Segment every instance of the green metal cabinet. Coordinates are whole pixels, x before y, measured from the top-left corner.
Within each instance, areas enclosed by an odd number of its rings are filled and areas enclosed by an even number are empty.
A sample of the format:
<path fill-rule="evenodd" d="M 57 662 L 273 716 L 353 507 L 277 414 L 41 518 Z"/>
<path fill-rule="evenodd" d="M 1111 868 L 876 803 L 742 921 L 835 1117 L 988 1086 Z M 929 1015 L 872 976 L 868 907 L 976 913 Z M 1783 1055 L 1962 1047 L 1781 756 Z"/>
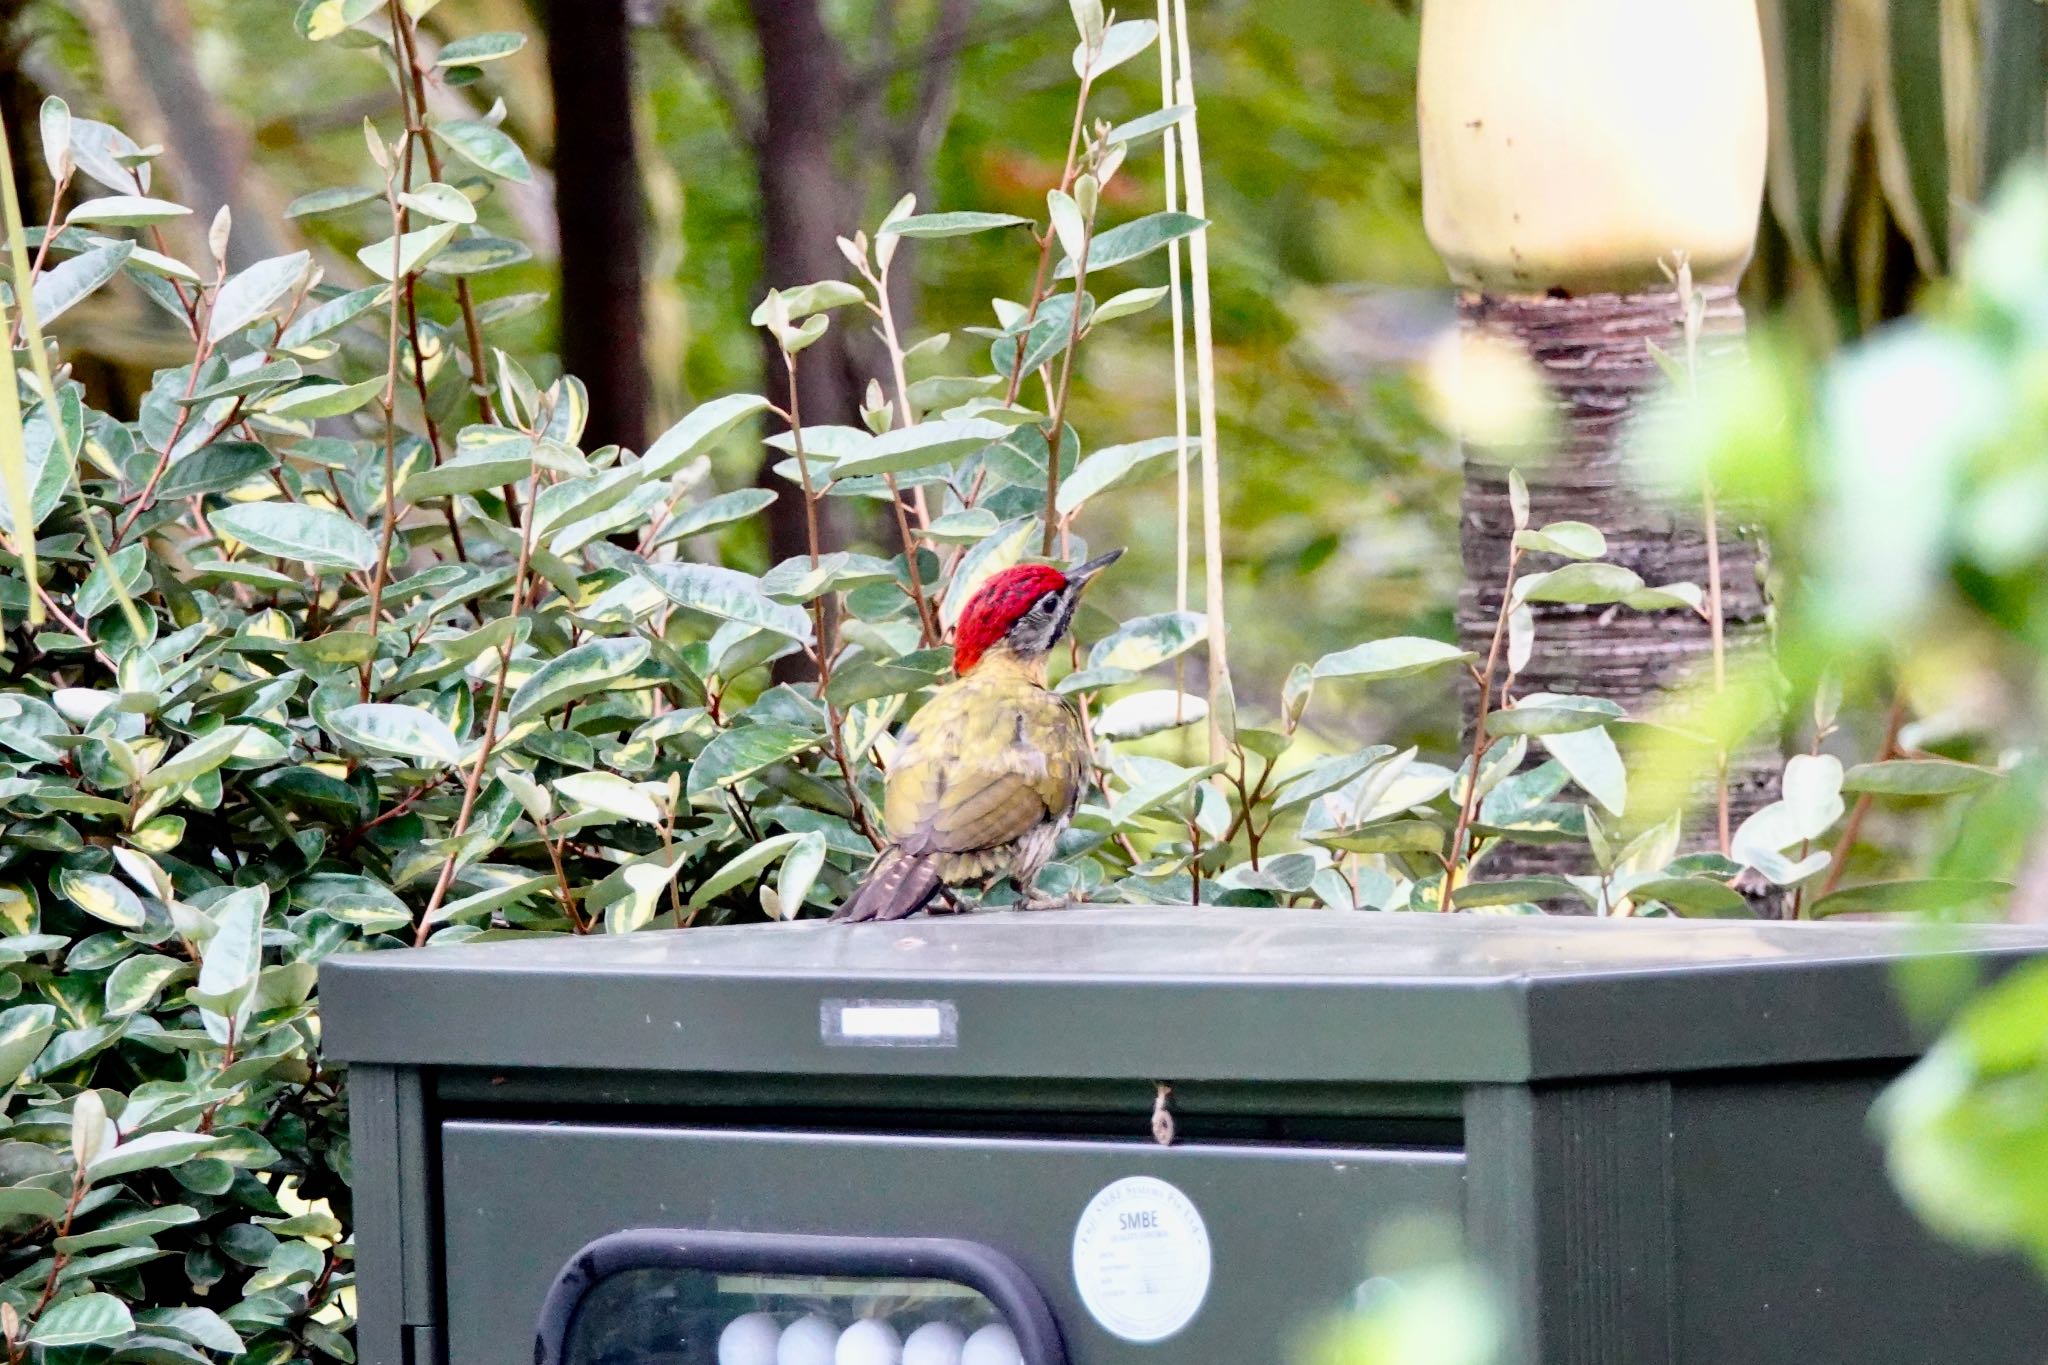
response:
<path fill-rule="evenodd" d="M 1417 1213 L 1449 1219 L 1513 1304 L 1515 1365 L 2037 1364 L 2048 1357 L 2048 1297 L 2019 1263 L 1970 1258 L 1928 1237 L 1891 1194 L 1866 1120 L 1871 1100 L 1923 1046 L 1894 1003 L 1894 970 L 1909 956 L 1968 955 L 1991 972 L 2048 949 L 2048 935 L 2026 929 L 1645 922 L 1178 908 L 1099 908 L 847 926 L 807 923 L 351 955 L 327 963 L 320 983 L 329 1055 L 350 1063 L 362 1359 L 367 1365 L 714 1364 L 716 1316 L 752 1301 L 771 1341 L 811 1304 L 860 1305 L 908 1330 L 917 1306 L 1009 1325 L 1027 1365 L 1281 1365 L 1315 1326 L 1374 1288 L 1365 1252 L 1375 1233 Z M 1154 1140 L 1162 1085 L 1174 1142 Z M 657 1327 L 598 1331 L 618 1313 Z"/>

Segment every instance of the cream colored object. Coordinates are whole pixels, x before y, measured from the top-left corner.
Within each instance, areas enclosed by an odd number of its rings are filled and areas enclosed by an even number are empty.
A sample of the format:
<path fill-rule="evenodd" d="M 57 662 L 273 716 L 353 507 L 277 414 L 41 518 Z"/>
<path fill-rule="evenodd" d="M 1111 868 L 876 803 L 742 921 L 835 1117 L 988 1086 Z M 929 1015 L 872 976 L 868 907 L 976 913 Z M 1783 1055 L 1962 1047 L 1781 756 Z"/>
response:
<path fill-rule="evenodd" d="M 1766 167 L 1769 122 L 1764 57 L 1755 0 L 1425 0 L 1418 99 L 1427 232 L 1458 284 L 1494 294 L 1631 292 L 1663 282 L 1658 262 L 1684 250 L 1702 284 L 1735 281 L 1754 249 Z"/>

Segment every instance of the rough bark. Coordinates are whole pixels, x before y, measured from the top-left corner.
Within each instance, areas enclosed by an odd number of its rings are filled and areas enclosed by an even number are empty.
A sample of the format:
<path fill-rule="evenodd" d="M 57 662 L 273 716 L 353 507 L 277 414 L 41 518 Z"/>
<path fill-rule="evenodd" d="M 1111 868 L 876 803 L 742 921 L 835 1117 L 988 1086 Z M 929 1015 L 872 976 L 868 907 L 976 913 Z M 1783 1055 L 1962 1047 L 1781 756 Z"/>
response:
<path fill-rule="evenodd" d="M 556 210 L 561 236 L 561 331 L 564 369 L 582 380 L 591 394 L 587 445 L 619 444 L 636 450 L 646 447 L 649 388 L 642 348 L 642 210 L 636 166 L 629 33 L 625 0 L 558 0 L 551 8 L 548 53 L 556 121 Z"/>
<path fill-rule="evenodd" d="M 1512 340 L 1526 350 L 1547 378 L 1557 408 L 1558 438 L 1553 458 L 1523 470 L 1530 488 L 1532 524 L 1568 519 L 1589 522 L 1606 533 L 1609 561 L 1634 570 L 1649 584 L 1709 582 L 1707 537 L 1696 508 L 1664 503 L 1643 492 L 1628 468 L 1622 433 L 1638 406 L 1664 382 L 1649 342 L 1677 355 L 1683 348 L 1679 306 L 1673 292 L 1648 295 L 1565 298 L 1468 296 L 1460 302 L 1461 327 Z M 1608 697 L 1636 717 L 1650 715 L 1673 688 L 1701 685 L 1712 669 L 1711 626 L 1703 616 L 1685 611 L 1645 613 L 1619 608 L 1540 604 L 1533 658 L 1517 679 L 1516 695 L 1549 692 Z M 1513 534 L 1506 469 L 1474 451 L 1467 460 L 1461 522 L 1465 583 L 1458 608 L 1461 641 L 1483 657 L 1496 626 Z M 1764 546 L 1723 507 L 1719 538 L 1725 646 L 1731 662 L 1769 648 Z M 1731 819 L 1734 825 L 1772 799 L 1781 759 L 1770 734 L 1730 758 Z M 1589 870 L 1583 846 L 1504 846 L 1489 856 L 1488 876 Z M 1707 357 L 1741 348 L 1745 317 L 1731 289 L 1709 289 L 1703 352 Z M 1689 851 L 1718 845 L 1711 773 L 1694 790 L 1685 827 Z M 1528 554 L 1521 563 L 1524 574 L 1559 567 L 1548 555 Z"/>

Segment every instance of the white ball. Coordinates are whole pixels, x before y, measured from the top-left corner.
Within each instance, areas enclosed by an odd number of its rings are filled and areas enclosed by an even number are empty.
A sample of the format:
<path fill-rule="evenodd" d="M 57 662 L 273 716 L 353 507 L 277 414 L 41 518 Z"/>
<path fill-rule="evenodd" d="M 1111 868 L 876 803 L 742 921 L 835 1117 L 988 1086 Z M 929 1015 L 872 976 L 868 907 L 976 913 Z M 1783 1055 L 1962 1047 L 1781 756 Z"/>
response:
<path fill-rule="evenodd" d="M 775 1365 L 834 1365 L 835 1346 L 839 1333 L 838 1327 L 822 1316 L 811 1314 L 791 1324 L 782 1331 L 776 1347 Z"/>
<path fill-rule="evenodd" d="M 916 1328 L 905 1340 L 900 1365 L 961 1365 L 963 1348 L 966 1338 L 959 1328 L 948 1322 L 930 1321 Z"/>
<path fill-rule="evenodd" d="M 763 1312 L 751 1312 L 734 1319 L 720 1334 L 717 1349 L 717 1365 L 776 1365 L 780 1326 L 770 1314 Z"/>
<path fill-rule="evenodd" d="M 1023 1365 L 1021 1353 L 1013 1333 L 1006 1325 L 990 1324 L 979 1329 L 966 1340 L 960 1359 L 961 1365 Z"/>
<path fill-rule="evenodd" d="M 838 1338 L 835 1353 L 835 1365 L 899 1365 L 902 1348 L 901 1337 L 888 1322 L 877 1319 L 861 1319 L 849 1326 Z"/>

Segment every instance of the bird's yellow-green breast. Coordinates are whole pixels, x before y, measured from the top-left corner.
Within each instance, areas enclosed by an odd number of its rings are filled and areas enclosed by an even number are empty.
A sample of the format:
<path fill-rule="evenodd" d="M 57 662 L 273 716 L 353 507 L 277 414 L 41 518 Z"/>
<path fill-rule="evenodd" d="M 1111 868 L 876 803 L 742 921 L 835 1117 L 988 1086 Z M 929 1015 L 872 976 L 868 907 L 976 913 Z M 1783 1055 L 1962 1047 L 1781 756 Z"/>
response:
<path fill-rule="evenodd" d="M 1049 844 L 1079 802 L 1086 756 L 1080 720 L 1065 700 L 1045 690 L 1031 666 L 993 657 L 967 677 L 940 690 L 904 729 L 887 779 L 885 813 L 890 838 L 907 852 L 946 855 L 949 879 L 992 876 L 1010 872 L 1021 842 Z"/>

